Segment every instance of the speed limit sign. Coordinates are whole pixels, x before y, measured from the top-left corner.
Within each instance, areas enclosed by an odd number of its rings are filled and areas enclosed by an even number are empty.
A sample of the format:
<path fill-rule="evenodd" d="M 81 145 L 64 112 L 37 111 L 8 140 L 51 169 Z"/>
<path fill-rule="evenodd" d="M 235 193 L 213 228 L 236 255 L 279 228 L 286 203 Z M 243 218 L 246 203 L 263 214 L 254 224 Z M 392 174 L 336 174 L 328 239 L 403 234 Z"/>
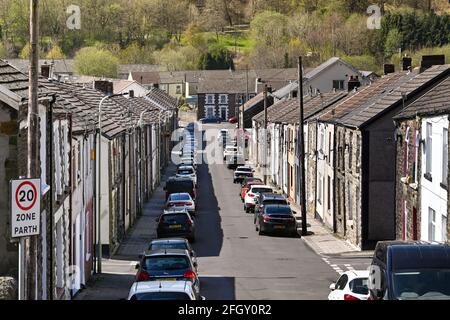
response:
<path fill-rule="evenodd" d="M 23 180 L 11 180 L 11 226 L 12 228 L 11 233 L 13 238 L 32 236 L 40 234 L 40 202 L 41 198 L 40 185 L 40 179 L 27 179 Z"/>

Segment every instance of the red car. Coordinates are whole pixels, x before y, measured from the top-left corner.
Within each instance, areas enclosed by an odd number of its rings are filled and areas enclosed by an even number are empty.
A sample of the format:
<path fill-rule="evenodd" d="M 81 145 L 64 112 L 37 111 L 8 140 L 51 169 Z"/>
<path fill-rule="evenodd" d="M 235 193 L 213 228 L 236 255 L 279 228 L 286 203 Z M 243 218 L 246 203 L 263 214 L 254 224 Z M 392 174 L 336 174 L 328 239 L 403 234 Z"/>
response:
<path fill-rule="evenodd" d="M 237 117 L 233 117 L 231 118 L 227 121 L 231 124 L 236 124 L 238 122 L 238 118 Z"/>

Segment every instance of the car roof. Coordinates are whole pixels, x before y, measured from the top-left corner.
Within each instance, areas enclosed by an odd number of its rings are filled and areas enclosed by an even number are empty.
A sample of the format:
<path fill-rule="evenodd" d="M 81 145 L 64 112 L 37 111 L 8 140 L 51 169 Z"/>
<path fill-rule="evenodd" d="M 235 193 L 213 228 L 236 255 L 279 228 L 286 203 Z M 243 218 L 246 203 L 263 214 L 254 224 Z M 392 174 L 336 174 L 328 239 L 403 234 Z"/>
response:
<path fill-rule="evenodd" d="M 163 212 L 163 214 L 167 214 L 184 213 L 188 213 L 188 211 L 186 207 L 172 207 L 174 208 L 165 209 Z"/>
<path fill-rule="evenodd" d="M 284 195 L 273 193 L 263 193 L 262 196 L 262 200 L 286 200 L 286 197 Z"/>
<path fill-rule="evenodd" d="M 192 182 L 192 179 L 185 177 L 180 177 L 172 176 L 174 177 L 170 177 L 167 181 L 168 182 L 186 181 Z"/>
<path fill-rule="evenodd" d="M 255 186 L 252 185 L 251 187 L 265 188 L 269 188 L 273 190 L 273 187 L 266 185 L 262 184 L 264 185 L 253 185 Z"/>
<path fill-rule="evenodd" d="M 182 165 L 184 166 L 180 166 L 179 165 L 178 170 L 183 170 L 192 169 L 192 170 L 194 169 L 193 166 L 192 166 Z"/>
<path fill-rule="evenodd" d="M 450 245 L 448 244 L 429 243 L 421 242 L 415 242 L 413 243 L 405 243 L 402 245 L 392 245 L 387 247 L 387 253 L 390 258 L 391 264 L 393 270 L 424 268 L 439 268 L 441 267 L 450 268 Z"/>
<path fill-rule="evenodd" d="M 289 205 L 287 204 L 271 204 L 264 206 L 265 211 L 266 209 L 275 208 L 287 208 L 291 209 Z"/>
<path fill-rule="evenodd" d="M 183 238 L 167 238 L 163 239 L 156 239 L 152 240 L 150 244 L 163 244 L 178 243 L 183 242 L 181 243 L 186 243 L 187 241 L 187 239 Z"/>
<path fill-rule="evenodd" d="M 134 283 L 132 287 L 132 294 L 140 293 L 153 292 L 162 292 L 166 291 L 175 292 L 192 293 L 192 286 L 190 281 L 184 280 L 182 281 L 143 281 Z"/>
<path fill-rule="evenodd" d="M 179 249 L 160 249 L 156 250 L 148 250 L 144 252 L 145 257 L 161 256 L 170 255 L 175 255 L 184 256 L 189 255 L 187 252 L 187 250 Z"/>
<path fill-rule="evenodd" d="M 369 270 L 350 270 L 343 273 L 346 274 L 352 278 L 368 278 L 369 276 Z"/>
<path fill-rule="evenodd" d="M 168 196 L 171 197 L 177 195 L 183 195 L 190 196 L 190 194 L 186 192 L 181 192 L 177 193 L 173 193 Z"/>

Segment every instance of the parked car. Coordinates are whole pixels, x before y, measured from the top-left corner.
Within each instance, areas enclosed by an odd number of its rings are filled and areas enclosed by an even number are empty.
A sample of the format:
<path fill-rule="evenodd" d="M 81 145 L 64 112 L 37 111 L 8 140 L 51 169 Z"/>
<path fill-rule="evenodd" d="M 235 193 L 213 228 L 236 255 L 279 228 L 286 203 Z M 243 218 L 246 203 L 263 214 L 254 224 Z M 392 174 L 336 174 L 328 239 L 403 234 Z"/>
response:
<path fill-rule="evenodd" d="M 181 280 L 183 281 L 157 281 L 139 282 L 135 282 L 132 286 L 129 293 L 128 300 L 201 300 L 205 300 L 205 298 L 199 295 L 196 291 L 191 281 Z"/>
<path fill-rule="evenodd" d="M 245 197 L 247 193 L 252 185 L 264 185 L 264 183 L 261 179 L 257 178 L 245 178 L 242 185 L 240 192 L 240 196 L 243 203 L 245 198 Z"/>
<path fill-rule="evenodd" d="M 195 203 L 189 193 L 172 193 L 174 194 L 170 194 L 167 200 L 166 204 L 166 208 L 179 207 L 187 208 L 186 209 L 189 214 L 195 215 L 196 209 Z"/>
<path fill-rule="evenodd" d="M 274 193 L 261 193 L 255 197 L 255 218 L 256 220 L 256 215 L 263 209 L 265 205 L 274 204 L 285 205 L 289 205 L 289 204 L 285 196 L 283 195 L 278 194 Z"/>
<path fill-rule="evenodd" d="M 186 238 L 191 242 L 195 242 L 195 224 L 190 214 L 189 214 L 185 208 L 184 211 L 178 212 L 165 212 L 159 216 L 156 220 L 157 224 L 157 238 L 178 237 L 182 237 Z"/>
<path fill-rule="evenodd" d="M 348 271 L 343 273 L 336 282 L 337 283 L 332 283 L 329 287 L 331 291 L 328 296 L 328 300 L 367 300 L 369 296 L 368 282 L 369 272 L 368 270 L 364 270 L 358 271 Z"/>
<path fill-rule="evenodd" d="M 257 217 L 255 228 L 259 233 L 261 235 L 267 233 L 281 233 L 296 236 L 298 235 L 297 228 L 297 223 L 294 215 L 291 209 L 288 205 L 266 205 Z"/>
<path fill-rule="evenodd" d="M 187 166 L 179 166 L 177 169 L 176 176 L 179 177 L 185 178 L 189 178 L 193 180 L 196 186 L 197 186 L 197 177 L 195 169 L 193 166 L 189 166 L 185 165 Z"/>
<path fill-rule="evenodd" d="M 195 164 L 195 159 L 188 157 L 184 157 L 186 158 L 181 158 L 181 162 L 178 166 L 178 167 L 187 166 L 192 166 L 196 172 L 198 168 L 196 162 Z"/>
<path fill-rule="evenodd" d="M 227 168 L 231 170 L 236 170 L 237 168 L 238 167 L 245 163 L 245 161 L 243 157 L 239 155 L 235 155 L 237 156 L 232 156 L 231 158 L 227 159 L 226 164 L 227 164 Z"/>
<path fill-rule="evenodd" d="M 249 177 L 253 177 L 253 170 L 251 167 L 245 166 L 238 166 L 235 171 L 234 174 L 233 184 L 234 183 L 241 183 L 244 179 Z"/>
<path fill-rule="evenodd" d="M 229 159 L 238 155 L 238 147 L 233 145 L 228 145 L 227 147 L 226 145 L 223 155 L 223 160 L 225 160 Z"/>
<path fill-rule="evenodd" d="M 196 265 L 192 260 L 187 250 L 172 249 L 170 250 L 165 249 L 145 252 L 140 258 L 140 262 L 136 266 L 137 271 L 136 278 L 136 282 L 149 281 L 188 281 L 192 282 L 196 294 L 200 294 L 200 281 L 196 272 Z"/>
<path fill-rule="evenodd" d="M 209 123 L 220 123 L 224 120 L 221 117 L 217 116 L 211 116 L 200 119 L 199 121 L 204 124 Z"/>
<path fill-rule="evenodd" d="M 273 191 L 272 187 L 265 185 L 251 185 L 250 188 L 246 194 L 244 200 L 244 209 L 246 213 L 250 213 L 249 212 L 254 210 L 255 204 L 255 197 L 260 193 L 273 193 Z"/>
<path fill-rule="evenodd" d="M 238 122 L 238 118 L 236 117 L 232 117 L 227 121 L 231 124 L 237 124 Z"/>
<path fill-rule="evenodd" d="M 196 190 L 195 185 L 193 180 L 189 178 L 177 177 L 171 177 L 167 180 L 166 184 L 163 189 L 166 193 L 166 200 L 169 198 L 170 194 L 177 193 L 189 193 L 189 194 L 194 201 L 195 203 L 196 199 Z"/>
<path fill-rule="evenodd" d="M 167 238 L 165 239 L 156 239 L 152 240 L 150 244 L 149 243 L 148 251 L 161 250 L 179 249 L 188 251 L 194 263 L 197 263 L 197 257 L 195 252 L 188 240 L 184 238 Z M 197 265 L 196 268 L 196 272 L 198 268 L 198 266 Z"/>
<path fill-rule="evenodd" d="M 442 244 L 421 242 L 383 241 L 377 244 L 371 264 L 369 276 L 369 291 L 370 295 L 369 300 L 450 300 L 450 244 Z"/>

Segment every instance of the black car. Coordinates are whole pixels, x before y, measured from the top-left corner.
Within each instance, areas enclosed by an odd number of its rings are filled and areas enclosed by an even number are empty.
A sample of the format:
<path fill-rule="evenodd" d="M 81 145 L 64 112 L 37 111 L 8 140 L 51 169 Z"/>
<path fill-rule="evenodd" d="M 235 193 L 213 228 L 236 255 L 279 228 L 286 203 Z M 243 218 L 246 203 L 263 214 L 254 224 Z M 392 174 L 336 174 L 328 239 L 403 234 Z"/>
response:
<path fill-rule="evenodd" d="M 169 211 L 164 212 L 163 214 L 156 219 L 157 225 L 157 238 L 178 237 L 183 237 L 188 239 L 189 241 L 194 242 L 195 240 L 195 224 L 192 218 L 186 210 L 181 211 L 177 211 L 173 212 Z"/>
<path fill-rule="evenodd" d="M 264 206 L 273 204 L 276 205 L 289 205 L 289 204 L 285 196 L 283 195 L 278 194 L 274 193 L 260 193 L 255 199 L 255 216 L 254 221 L 256 222 L 257 217 L 259 213 L 263 210 Z"/>
<path fill-rule="evenodd" d="M 370 295 L 369 300 L 450 300 L 450 244 L 434 244 L 422 242 L 382 241 L 377 244 L 371 264 L 369 276 L 369 289 Z"/>
<path fill-rule="evenodd" d="M 197 263 L 197 257 L 195 252 L 188 240 L 184 238 L 168 238 L 166 239 L 156 239 L 152 240 L 148 248 L 148 251 L 163 250 L 169 250 L 174 249 L 187 250 L 189 253 L 192 259 L 195 264 Z"/>
<path fill-rule="evenodd" d="M 193 180 L 189 178 L 177 177 L 170 177 L 167 181 L 164 190 L 166 193 L 166 202 L 170 195 L 170 194 L 177 193 L 189 193 L 194 202 L 196 201 L 196 191 L 195 184 Z"/>
<path fill-rule="evenodd" d="M 260 235 L 267 233 L 279 233 L 288 234 L 294 236 L 298 235 L 297 229 L 297 225 L 295 217 L 291 209 L 288 205 L 266 205 L 257 217 L 255 227 L 259 234 Z"/>
<path fill-rule="evenodd" d="M 136 278 L 136 282 L 161 280 L 190 280 L 194 285 L 196 292 L 200 293 L 200 282 L 196 271 L 197 265 L 191 258 L 187 250 L 174 249 L 166 250 L 159 250 L 149 251 L 140 256 L 140 262 L 136 266 L 137 271 Z"/>

